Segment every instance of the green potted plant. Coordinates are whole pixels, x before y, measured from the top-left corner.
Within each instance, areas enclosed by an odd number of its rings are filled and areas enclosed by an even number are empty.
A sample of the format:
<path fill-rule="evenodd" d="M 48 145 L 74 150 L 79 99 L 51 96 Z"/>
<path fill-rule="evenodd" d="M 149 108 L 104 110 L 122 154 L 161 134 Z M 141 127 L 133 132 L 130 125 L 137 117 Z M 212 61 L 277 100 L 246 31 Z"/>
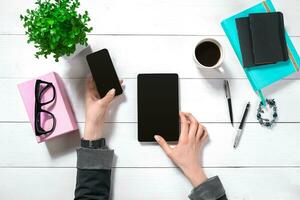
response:
<path fill-rule="evenodd" d="M 43 55 L 46 59 L 51 53 L 57 62 L 61 56 L 69 56 L 75 52 L 76 46 L 81 45 L 87 46 L 87 33 L 91 32 L 92 28 L 87 25 L 90 19 L 86 10 L 83 15 L 76 12 L 80 5 L 79 0 L 36 0 L 37 8 L 32 10 L 27 9 L 26 15 L 21 15 L 20 17 L 28 37 L 27 43 L 33 43 L 37 50 L 35 54 L 36 59 Z"/>

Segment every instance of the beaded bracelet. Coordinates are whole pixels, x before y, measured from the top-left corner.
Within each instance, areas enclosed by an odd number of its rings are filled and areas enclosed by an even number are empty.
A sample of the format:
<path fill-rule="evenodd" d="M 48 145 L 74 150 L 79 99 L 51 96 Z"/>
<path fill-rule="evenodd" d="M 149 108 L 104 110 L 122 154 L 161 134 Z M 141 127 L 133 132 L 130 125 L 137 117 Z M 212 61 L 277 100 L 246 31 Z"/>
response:
<path fill-rule="evenodd" d="M 264 110 L 262 109 L 263 105 L 263 102 L 260 102 L 259 106 L 257 110 L 257 119 L 259 123 L 263 126 L 267 127 L 271 127 L 273 125 L 276 120 L 278 116 L 277 111 L 277 107 L 274 99 L 266 99 L 266 103 L 269 105 L 270 109 L 273 109 L 273 119 L 262 118 L 261 113 L 264 113 Z"/>

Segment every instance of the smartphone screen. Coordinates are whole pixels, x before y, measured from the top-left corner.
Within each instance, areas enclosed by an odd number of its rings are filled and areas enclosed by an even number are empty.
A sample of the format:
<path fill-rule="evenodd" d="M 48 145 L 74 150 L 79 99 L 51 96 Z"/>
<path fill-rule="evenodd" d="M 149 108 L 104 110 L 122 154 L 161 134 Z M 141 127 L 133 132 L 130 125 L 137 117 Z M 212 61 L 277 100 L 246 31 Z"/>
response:
<path fill-rule="evenodd" d="M 107 49 L 102 49 L 102 50 L 89 54 L 86 58 L 88 63 L 94 80 L 98 91 L 101 98 L 105 96 L 110 89 L 114 88 L 116 91 L 116 95 L 120 95 L 123 91 L 121 86 L 119 80 L 108 51 Z"/>

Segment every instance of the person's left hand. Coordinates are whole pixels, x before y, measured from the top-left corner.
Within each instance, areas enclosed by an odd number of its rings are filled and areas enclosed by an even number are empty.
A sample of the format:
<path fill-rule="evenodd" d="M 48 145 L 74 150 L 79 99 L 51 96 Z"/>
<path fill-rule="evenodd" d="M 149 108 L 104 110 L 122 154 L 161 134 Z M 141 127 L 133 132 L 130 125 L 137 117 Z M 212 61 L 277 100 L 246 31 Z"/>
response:
<path fill-rule="evenodd" d="M 115 96 L 115 89 L 111 89 L 106 95 L 101 98 L 100 97 L 92 77 L 88 77 L 86 81 L 86 93 L 85 97 L 86 111 L 85 109 L 86 120 L 84 134 L 83 139 L 88 140 L 95 140 L 99 139 L 103 137 L 103 133 L 102 131 L 105 118 L 105 116 L 109 108 L 110 103 L 112 102 Z M 120 84 L 122 84 L 122 81 L 120 81 Z"/>

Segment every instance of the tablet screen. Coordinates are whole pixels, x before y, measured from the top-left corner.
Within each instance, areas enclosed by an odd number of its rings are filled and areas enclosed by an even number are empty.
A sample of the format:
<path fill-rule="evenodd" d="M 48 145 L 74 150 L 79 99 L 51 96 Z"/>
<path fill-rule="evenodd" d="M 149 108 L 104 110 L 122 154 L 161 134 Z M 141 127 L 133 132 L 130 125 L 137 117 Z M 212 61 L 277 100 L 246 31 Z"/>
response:
<path fill-rule="evenodd" d="M 154 137 L 155 133 L 161 135 L 165 140 L 170 141 L 177 141 L 179 136 L 179 114 L 178 91 L 178 74 L 139 74 L 138 77 L 138 140 L 142 142 L 148 142 L 155 141 Z"/>

